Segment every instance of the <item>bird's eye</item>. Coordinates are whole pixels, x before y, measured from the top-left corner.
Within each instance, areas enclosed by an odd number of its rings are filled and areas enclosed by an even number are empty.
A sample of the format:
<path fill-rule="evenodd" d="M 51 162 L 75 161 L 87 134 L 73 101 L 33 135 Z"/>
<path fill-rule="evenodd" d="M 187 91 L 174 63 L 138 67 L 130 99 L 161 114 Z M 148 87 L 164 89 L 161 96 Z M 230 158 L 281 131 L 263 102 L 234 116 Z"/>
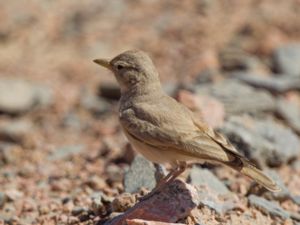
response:
<path fill-rule="evenodd" d="M 121 70 L 125 67 L 124 66 L 120 65 L 117 65 L 117 70 Z"/>

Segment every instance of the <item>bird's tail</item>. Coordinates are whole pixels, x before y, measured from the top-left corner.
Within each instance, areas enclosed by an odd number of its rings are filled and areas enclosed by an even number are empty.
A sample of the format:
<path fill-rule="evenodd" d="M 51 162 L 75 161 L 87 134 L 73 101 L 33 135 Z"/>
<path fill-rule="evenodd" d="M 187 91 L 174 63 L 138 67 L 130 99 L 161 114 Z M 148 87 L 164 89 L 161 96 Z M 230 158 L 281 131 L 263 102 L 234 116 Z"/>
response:
<path fill-rule="evenodd" d="M 262 172 L 262 171 L 257 168 L 247 160 L 243 158 L 239 157 L 238 157 L 241 163 L 240 162 L 238 166 L 236 163 L 228 163 L 227 165 L 236 170 L 249 177 L 254 180 L 258 183 L 263 186 L 267 189 L 273 192 L 278 192 L 281 190 L 279 186 L 269 177 Z"/>

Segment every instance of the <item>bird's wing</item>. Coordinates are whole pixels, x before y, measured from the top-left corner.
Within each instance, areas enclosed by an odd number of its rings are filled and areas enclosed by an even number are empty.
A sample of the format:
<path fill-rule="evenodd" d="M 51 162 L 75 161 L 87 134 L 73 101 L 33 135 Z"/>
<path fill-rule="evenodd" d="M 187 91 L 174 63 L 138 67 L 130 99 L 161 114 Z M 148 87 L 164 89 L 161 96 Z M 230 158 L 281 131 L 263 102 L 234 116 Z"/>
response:
<path fill-rule="evenodd" d="M 166 151 L 171 150 L 183 155 L 201 159 L 214 160 L 221 162 L 229 162 L 235 160 L 236 157 L 230 151 L 226 151 L 221 144 L 214 140 L 209 134 L 199 129 L 193 122 L 191 115 L 184 110 L 175 113 L 183 114 L 182 119 L 187 120 L 182 123 L 176 123 L 175 118 L 171 118 L 175 115 L 174 113 L 164 114 L 163 119 L 151 118 L 155 113 L 151 112 L 151 109 L 147 109 L 139 108 L 137 114 L 137 110 L 131 108 L 124 111 L 120 116 L 120 122 L 129 135 L 138 140 L 152 146 Z M 155 119 L 159 120 L 161 123 L 156 123 Z M 169 126 L 172 122 L 176 124 L 173 126 Z M 188 126 L 180 124 L 190 124 Z M 165 126 L 166 122 L 168 126 Z"/>

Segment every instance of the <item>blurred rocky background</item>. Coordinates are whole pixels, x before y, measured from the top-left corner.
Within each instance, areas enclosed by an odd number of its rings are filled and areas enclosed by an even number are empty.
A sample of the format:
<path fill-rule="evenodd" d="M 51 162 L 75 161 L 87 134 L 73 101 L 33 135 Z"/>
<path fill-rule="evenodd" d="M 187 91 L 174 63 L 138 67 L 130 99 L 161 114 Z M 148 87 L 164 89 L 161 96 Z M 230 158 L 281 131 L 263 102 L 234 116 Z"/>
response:
<path fill-rule="evenodd" d="M 144 0 L 136 1 L 72 0 L 60 1 L 39 0 L 13 0 L 1 2 L 0 13 L 0 224 L 165 224 L 169 223 L 210 225 L 219 224 L 300 224 L 300 4 L 299 0 L 276 1 L 270 0 L 209 0 L 174 1 Z M 94 64 L 92 60 L 99 57 L 110 57 L 132 48 L 141 49 L 149 53 L 158 69 L 166 92 L 204 118 L 210 125 L 224 133 L 240 151 L 276 180 L 281 186 L 283 191 L 276 194 L 266 192 L 244 177 L 227 168 L 208 165 L 196 165 L 181 177 L 186 183 L 178 180 L 160 195 L 136 205 L 137 197 L 152 189 L 165 170 L 136 155 L 127 143 L 118 125 L 117 101 L 119 97 L 119 90 L 112 74 Z"/>

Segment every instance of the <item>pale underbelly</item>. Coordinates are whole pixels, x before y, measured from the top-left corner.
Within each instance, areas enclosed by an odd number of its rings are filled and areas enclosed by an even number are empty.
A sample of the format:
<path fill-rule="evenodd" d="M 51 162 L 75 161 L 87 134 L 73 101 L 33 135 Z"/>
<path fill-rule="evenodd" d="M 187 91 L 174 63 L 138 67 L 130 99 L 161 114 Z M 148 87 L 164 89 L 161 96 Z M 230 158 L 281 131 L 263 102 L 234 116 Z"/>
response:
<path fill-rule="evenodd" d="M 167 163 L 176 164 L 176 161 L 197 162 L 201 162 L 201 160 L 196 158 L 187 156 L 182 154 L 178 154 L 177 151 L 172 151 L 172 149 L 167 150 L 163 149 L 159 149 L 151 146 L 139 141 L 136 139 L 132 137 L 125 131 L 124 132 L 125 134 L 130 143 L 135 151 L 139 152 L 141 154 L 146 158 L 151 161 L 157 163 Z"/>

